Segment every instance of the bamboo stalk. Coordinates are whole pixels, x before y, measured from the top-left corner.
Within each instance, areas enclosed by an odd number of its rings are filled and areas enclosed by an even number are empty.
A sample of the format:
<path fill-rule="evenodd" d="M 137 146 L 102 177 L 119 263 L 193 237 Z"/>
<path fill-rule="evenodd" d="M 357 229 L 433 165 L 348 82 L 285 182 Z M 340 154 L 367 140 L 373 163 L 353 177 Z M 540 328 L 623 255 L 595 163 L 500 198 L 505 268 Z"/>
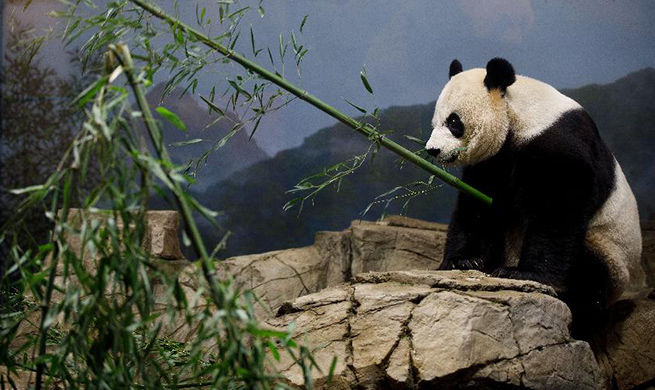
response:
<path fill-rule="evenodd" d="M 448 184 L 490 206 L 493 199 L 447 172 L 441 169 L 407 149 L 377 132 L 371 125 L 358 121 L 288 81 L 284 78 L 218 43 L 202 33 L 177 19 L 167 14 L 157 6 L 151 4 L 144 0 L 129 0 L 134 4 L 156 17 L 182 29 L 187 34 L 193 37 L 205 45 L 247 69 L 257 74 L 317 108 L 365 136 L 378 142 L 384 147 L 439 178 Z"/>
<path fill-rule="evenodd" d="M 162 142 L 161 135 L 146 99 L 143 85 L 137 78 L 134 72 L 134 68 L 132 58 L 128 48 L 124 45 L 109 46 L 122 65 L 129 83 L 135 95 L 139 108 L 142 113 L 144 122 L 149 136 L 155 148 L 156 153 L 161 160 L 173 165 L 167 150 Z M 220 307 L 221 302 L 219 290 L 216 287 L 214 275 L 212 271 L 211 260 L 200 234 L 193 216 L 191 208 L 187 202 L 182 196 L 183 190 L 180 184 L 171 177 L 168 171 L 166 171 L 169 181 L 173 184 L 175 199 L 182 216 L 185 226 L 187 232 L 198 257 L 201 261 L 203 273 L 210 287 L 210 291 L 216 305 Z"/>

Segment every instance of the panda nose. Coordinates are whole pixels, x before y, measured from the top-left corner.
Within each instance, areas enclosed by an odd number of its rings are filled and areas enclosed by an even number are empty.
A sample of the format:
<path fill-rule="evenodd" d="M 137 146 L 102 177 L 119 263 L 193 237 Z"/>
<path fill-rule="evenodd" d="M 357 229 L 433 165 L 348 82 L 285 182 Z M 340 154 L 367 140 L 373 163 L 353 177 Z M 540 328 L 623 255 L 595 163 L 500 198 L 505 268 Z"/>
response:
<path fill-rule="evenodd" d="M 427 149 L 427 153 L 433 157 L 437 157 L 441 151 L 440 148 L 436 148 L 438 149 Z"/>

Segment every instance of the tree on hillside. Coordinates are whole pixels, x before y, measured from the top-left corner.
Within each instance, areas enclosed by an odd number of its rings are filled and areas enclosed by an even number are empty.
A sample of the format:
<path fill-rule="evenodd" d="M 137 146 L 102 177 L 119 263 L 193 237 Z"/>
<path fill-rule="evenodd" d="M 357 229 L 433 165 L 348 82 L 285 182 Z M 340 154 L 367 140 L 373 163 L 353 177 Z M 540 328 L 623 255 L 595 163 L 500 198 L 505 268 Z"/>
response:
<path fill-rule="evenodd" d="M 82 80 L 62 77 L 50 66 L 44 64 L 37 52 L 38 47 L 32 45 L 29 35 L 29 26 L 18 26 L 8 37 L 3 69 L 0 75 L 2 84 L 2 111 L 0 141 L 0 225 L 14 212 L 22 197 L 9 192 L 9 190 L 42 184 L 52 172 L 56 171 L 59 160 L 72 141 L 77 127 L 81 122 L 82 113 L 68 103 L 79 90 Z M 43 212 L 35 211 L 25 217 L 31 227 L 28 236 L 32 236 L 38 241 L 43 240 L 50 225 L 44 217 Z"/>

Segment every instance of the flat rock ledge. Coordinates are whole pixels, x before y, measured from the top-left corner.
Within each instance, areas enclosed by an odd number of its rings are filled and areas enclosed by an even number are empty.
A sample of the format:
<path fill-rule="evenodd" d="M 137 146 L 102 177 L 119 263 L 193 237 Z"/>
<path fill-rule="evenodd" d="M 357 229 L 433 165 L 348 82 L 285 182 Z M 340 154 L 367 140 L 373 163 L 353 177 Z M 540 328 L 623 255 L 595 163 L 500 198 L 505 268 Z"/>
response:
<path fill-rule="evenodd" d="M 588 343 L 570 338 L 569 330 L 571 315 L 566 305 L 555 297 L 551 288 L 534 282 L 493 278 L 476 271 L 395 271 L 391 272 L 373 272 L 357 275 L 352 281 L 286 302 L 279 309 L 276 317 L 267 319 L 267 325 L 275 329 L 285 329 L 294 321 L 296 328 L 296 339 L 309 346 L 321 371 L 313 370 L 316 389 L 450 389 L 465 388 L 514 389 L 603 389 L 605 385 L 601 370 Z M 282 356 L 275 368 L 280 371 L 290 386 L 300 387 L 303 383 L 303 374 L 290 356 Z M 328 387 L 327 378 L 334 356 L 337 358 L 331 383 Z"/>

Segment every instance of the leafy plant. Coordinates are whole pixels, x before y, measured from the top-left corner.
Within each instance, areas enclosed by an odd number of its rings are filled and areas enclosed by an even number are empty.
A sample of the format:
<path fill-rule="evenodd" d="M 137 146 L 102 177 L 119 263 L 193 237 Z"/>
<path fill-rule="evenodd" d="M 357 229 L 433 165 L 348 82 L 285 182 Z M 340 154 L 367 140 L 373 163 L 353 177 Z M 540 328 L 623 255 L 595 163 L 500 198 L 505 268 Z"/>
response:
<path fill-rule="evenodd" d="M 57 166 L 43 183 L 11 191 L 23 200 L 5 222 L 0 233 L 0 243 L 9 250 L 4 261 L 8 268 L 2 277 L 3 304 L 0 313 L 0 362 L 7 369 L 1 374 L 0 382 L 15 389 L 31 372 L 34 388 L 108 389 L 213 388 L 241 388 L 264 389 L 282 386 L 276 373 L 270 371 L 267 361 L 280 358 L 279 349 L 300 362 L 309 381 L 314 364 L 305 347 L 297 345 L 288 332 L 273 331 L 261 328 L 255 316 L 256 297 L 234 285 L 230 278 L 217 280 L 214 259 L 205 246 L 193 219 L 194 212 L 213 220 L 215 213 L 199 204 L 182 189 L 190 179 L 183 168 L 172 164 L 158 126 L 145 99 L 144 87 L 150 83 L 150 61 L 137 69 L 126 45 L 115 42 L 132 22 L 121 15 L 125 3 L 111 3 L 107 14 L 86 19 L 89 25 L 107 26 L 111 33 L 101 28 L 87 43 L 87 50 L 105 50 L 103 73 L 71 102 L 84 114 L 84 121 Z M 163 270 L 162 263 L 144 250 L 147 227 L 147 200 L 153 190 L 172 193 L 185 222 L 186 234 L 199 259 L 196 277 L 205 281 L 194 291 L 185 290 L 177 276 Z M 54 227 L 49 238 L 38 247 L 23 241 L 22 233 L 30 230 L 25 216 L 35 210 L 44 214 Z M 183 346 L 167 342 L 163 330 L 173 324 L 194 329 L 194 337 Z M 166 119 L 184 129 L 183 124 L 173 112 L 160 110 Z M 156 288 L 165 292 L 159 295 L 165 302 L 155 301 Z M 144 149 L 144 136 L 153 147 Z M 131 96 L 137 101 L 137 108 L 132 107 Z M 98 171 L 89 170 L 94 163 Z M 75 25 L 68 32 L 75 33 Z"/>

